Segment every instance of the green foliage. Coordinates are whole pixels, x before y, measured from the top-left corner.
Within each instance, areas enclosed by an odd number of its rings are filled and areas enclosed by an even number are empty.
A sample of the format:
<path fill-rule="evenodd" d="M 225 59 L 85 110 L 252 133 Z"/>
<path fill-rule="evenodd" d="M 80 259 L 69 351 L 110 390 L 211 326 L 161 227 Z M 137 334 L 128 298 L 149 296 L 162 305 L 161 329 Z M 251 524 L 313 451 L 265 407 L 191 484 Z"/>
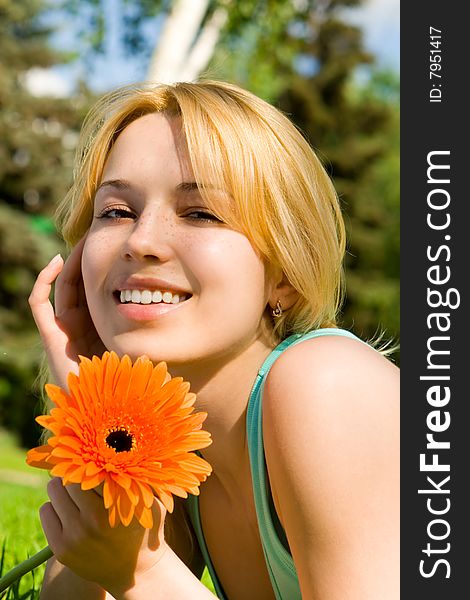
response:
<path fill-rule="evenodd" d="M 30 94 L 27 87 L 28 72 L 32 68 L 47 67 L 63 61 L 63 55 L 51 49 L 47 42 L 50 30 L 41 25 L 40 16 L 45 4 L 39 0 L 25 0 L 19 3 L 12 0 L 2 0 L 0 7 L 0 55 L 2 59 L 2 68 L 0 72 L 0 200 L 31 213 L 50 213 L 58 199 L 63 196 L 71 180 L 71 170 L 78 129 L 86 106 L 86 96 L 76 98 L 72 104 L 69 100 L 46 97 L 35 97 Z"/>
<path fill-rule="evenodd" d="M 64 249 L 58 238 L 51 234 L 40 233 L 31 216 L 5 204 L 0 204 L 0 425 L 7 426 L 19 434 L 22 442 L 29 446 L 35 444 L 38 438 L 39 429 L 34 422 L 33 416 L 37 410 L 38 398 L 32 388 L 38 371 L 41 357 L 41 348 L 27 300 L 38 272 L 57 253 Z"/>
<path fill-rule="evenodd" d="M 0 482 L 0 505 L 2 509 L 2 514 L 0 518 L 2 535 L 7 535 L 6 541 L 10 550 L 5 563 L 5 569 L 9 570 L 23 560 L 34 554 L 47 545 L 41 526 L 38 512 L 41 505 L 48 500 L 43 479 L 38 480 L 40 485 L 34 486 L 21 484 L 19 477 L 17 483 Z"/>
<path fill-rule="evenodd" d="M 163 18 L 171 8 L 172 0 L 121 0 L 119 4 L 119 14 L 115 15 L 119 20 L 119 27 L 122 37 L 121 41 L 126 52 L 138 55 L 143 58 L 148 58 L 156 40 L 149 40 L 145 30 L 145 26 L 149 18 L 159 15 Z M 94 55 L 104 53 L 106 43 L 106 36 L 108 32 L 105 16 L 105 0 L 62 0 L 59 6 L 69 14 L 74 21 L 77 31 L 82 58 L 92 66 Z"/>
<path fill-rule="evenodd" d="M 63 245 L 55 234 L 51 216 L 58 201 L 64 194 L 71 181 L 73 156 L 78 130 L 88 104 L 88 93 L 85 89 L 73 99 L 64 99 L 31 96 L 26 83 L 29 70 L 33 67 L 47 67 L 62 60 L 62 55 L 52 50 L 48 44 L 49 29 L 42 25 L 41 16 L 46 4 L 41 0 L 0 0 L 0 55 L 3 59 L 0 74 L 0 422 L 18 432 L 24 445 L 36 444 L 38 432 L 33 420 L 33 414 L 37 399 L 31 388 L 38 371 L 40 348 L 35 326 L 31 317 L 27 299 L 39 270 L 58 252 L 63 250 Z"/>
<path fill-rule="evenodd" d="M 394 337 L 396 343 L 400 329 L 399 314 L 399 299 L 400 234 L 399 211 L 400 175 L 399 150 L 399 113 L 397 104 L 390 104 L 388 125 L 383 128 L 382 136 L 387 146 L 380 158 L 373 163 L 358 185 L 354 205 L 351 209 L 348 222 L 351 240 L 351 247 L 347 263 L 349 300 L 345 307 L 345 319 L 353 323 L 357 331 L 364 331 L 371 335 L 379 324 L 386 330 L 388 337 Z M 375 90 L 375 80 L 371 81 L 367 94 L 384 95 L 380 78 L 380 88 Z M 396 95 L 389 87 L 387 97 Z"/>
<path fill-rule="evenodd" d="M 38 600 L 39 598 L 40 591 L 36 584 L 36 574 L 32 572 L 15 581 L 6 589 L 0 594 L 0 598 L 4 600 Z M 7 574 L 9 570 L 5 568 L 4 569 L 7 555 L 7 547 L 6 540 L 4 540 L 2 547 L 0 558 L 0 577 Z M 27 580 L 31 579 L 31 583 Z"/>

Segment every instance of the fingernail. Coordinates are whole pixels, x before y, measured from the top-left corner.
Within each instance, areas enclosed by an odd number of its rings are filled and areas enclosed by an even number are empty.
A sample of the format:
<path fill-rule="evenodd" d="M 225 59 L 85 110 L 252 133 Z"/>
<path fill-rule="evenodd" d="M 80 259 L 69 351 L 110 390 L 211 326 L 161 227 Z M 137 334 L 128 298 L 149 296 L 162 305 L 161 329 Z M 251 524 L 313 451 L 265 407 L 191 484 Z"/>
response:
<path fill-rule="evenodd" d="M 62 258 L 60 253 L 57 254 L 57 255 L 53 257 L 49 263 L 49 265 L 52 265 L 57 263 Z"/>

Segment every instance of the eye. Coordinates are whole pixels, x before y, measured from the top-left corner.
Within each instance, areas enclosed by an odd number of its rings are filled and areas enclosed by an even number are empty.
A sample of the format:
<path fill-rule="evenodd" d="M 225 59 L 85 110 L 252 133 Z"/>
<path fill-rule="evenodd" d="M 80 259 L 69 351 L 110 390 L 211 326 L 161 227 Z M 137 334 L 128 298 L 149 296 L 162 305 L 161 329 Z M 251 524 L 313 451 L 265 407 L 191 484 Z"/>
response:
<path fill-rule="evenodd" d="M 185 218 L 189 218 L 190 220 L 206 222 L 218 223 L 222 223 L 222 221 L 212 213 L 202 210 L 194 210 L 184 215 Z"/>
<path fill-rule="evenodd" d="M 116 220 L 116 221 L 124 219 L 134 219 L 135 215 L 128 207 L 124 206 L 111 206 L 103 209 L 96 217 L 98 219 L 105 219 Z"/>

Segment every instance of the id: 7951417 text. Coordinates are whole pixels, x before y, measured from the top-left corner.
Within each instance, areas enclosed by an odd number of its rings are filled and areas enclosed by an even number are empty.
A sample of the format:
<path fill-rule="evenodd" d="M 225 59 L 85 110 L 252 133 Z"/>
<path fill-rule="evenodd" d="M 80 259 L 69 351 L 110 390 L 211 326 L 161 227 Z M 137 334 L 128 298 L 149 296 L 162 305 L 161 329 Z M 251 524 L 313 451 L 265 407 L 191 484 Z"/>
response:
<path fill-rule="evenodd" d="M 432 82 L 432 86 L 429 92 L 429 102 L 442 102 L 442 51 L 441 47 L 442 43 L 442 30 L 429 26 L 429 78 Z"/>

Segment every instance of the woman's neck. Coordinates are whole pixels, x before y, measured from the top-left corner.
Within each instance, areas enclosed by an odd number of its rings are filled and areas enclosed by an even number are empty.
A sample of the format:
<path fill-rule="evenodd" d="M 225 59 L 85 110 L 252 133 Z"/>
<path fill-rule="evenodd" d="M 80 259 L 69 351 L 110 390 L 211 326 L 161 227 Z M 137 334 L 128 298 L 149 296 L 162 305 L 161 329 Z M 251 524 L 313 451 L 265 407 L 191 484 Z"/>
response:
<path fill-rule="evenodd" d="M 203 425 L 204 429 L 211 433 L 213 442 L 209 447 L 202 450 L 201 454 L 212 465 L 214 473 L 223 485 L 228 488 L 235 486 L 246 467 L 247 460 L 246 429 L 246 410 L 251 391 L 260 367 L 275 345 L 274 341 L 259 337 L 242 350 L 221 360 L 197 366 L 197 369 L 169 368 L 172 374 L 182 376 L 191 383 L 191 390 L 197 394 L 196 406 L 198 410 L 206 411 L 209 415 Z"/>

